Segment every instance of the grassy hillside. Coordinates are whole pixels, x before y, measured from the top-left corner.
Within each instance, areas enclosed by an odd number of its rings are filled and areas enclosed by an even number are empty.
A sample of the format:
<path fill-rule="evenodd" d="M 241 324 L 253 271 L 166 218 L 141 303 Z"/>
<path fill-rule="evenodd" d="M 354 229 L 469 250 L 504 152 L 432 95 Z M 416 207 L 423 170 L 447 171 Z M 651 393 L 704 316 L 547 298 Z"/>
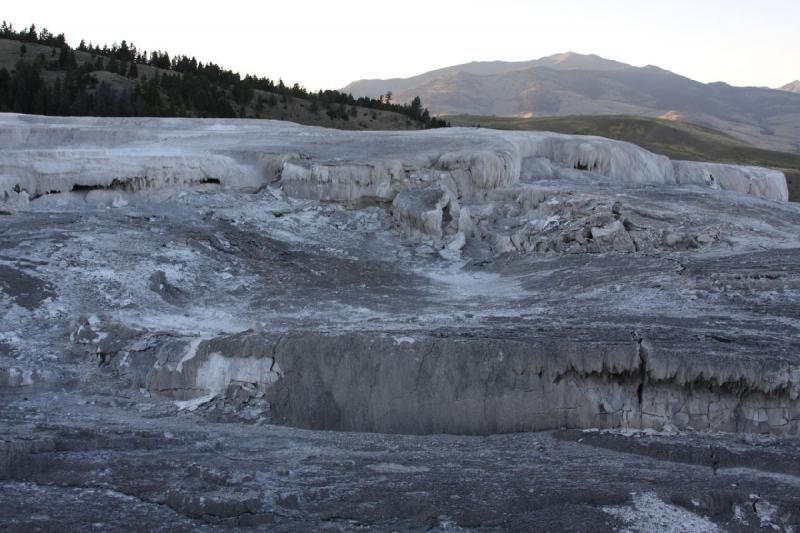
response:
<path fill-rule="evenodd" d="M 63 35 L 54 36 L 48 32 L 15 31 L 4 23 L 0 32 L 0 111 L 67 116 L 93 115 L 98 116 L 158 116 L 267 118 L 335 128 L 359 130 L 417 129 L 445 126 L 444 122 L 430 116 L 418 100 L 413 105 L 397 104 L 381 99 L 358 98 L 336 91 L 309 92 L 300 85 L 286 86 L 280 81 L 240 75 L 211 63 L 204 64 L 186 56 L 170 58 L 165 52 L 144 53 L 123 42 L 110 48 L 81 45 L 76 48 L 69 47 Z"/>
<path fill-rule="evenodd" d="M 724 133 L 685 122 L 644 117 L 622 116 L 582 116 L 526 118 L 459 115 L 447 118 L 453 126 L 470 126 L 514 130 L 549 131 L 571 134 L 594 135 L 631 142 L 653 152 L 676 159 L 763 166 L 782 170 L 788 177 L 791 201 L 800 201 L 800 154 L 786 153 L 761 149 L 747 144 Z"/>

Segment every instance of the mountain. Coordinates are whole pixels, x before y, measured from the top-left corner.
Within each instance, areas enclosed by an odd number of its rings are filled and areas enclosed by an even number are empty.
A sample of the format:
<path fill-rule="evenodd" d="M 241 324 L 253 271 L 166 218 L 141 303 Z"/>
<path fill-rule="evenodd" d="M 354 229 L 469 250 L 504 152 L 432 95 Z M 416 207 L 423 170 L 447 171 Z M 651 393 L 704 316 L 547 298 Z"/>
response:
<path fill-rule="evenodd" d="M 704 84 L 654 66 L 637 67 L 591 55 L 567 53 L 524 62 L 478 62 L 452 66 L 405 79 L 356 81 L 342 89 L 357 96 L 375 97 L 391 91 L 396 102 L 406 102 L 414 96 L 420 96 L 434 114 L 443 115 L 463 114 L 526 117 L 581 115 L 630 115 L 674 118 L 717 129 L 761 148 L 782 151 L 800 152 L 800 95 L 771 89 L 731 86 L 721 82 Z"/>
<path fill-rule="evenodd" d="M 624 63 L 608 60 L 595 55 L 582 55 L 570 52 L 545 57 L 537 60 L 516 62 L 494 61 L 472 62 L 439 69 L 408 78 L 395 78 L 386 80 L 376 79 L 364 79 L 353 82 L 345 87 L 342 92 L 350 93 L 357 97 L 376 97 L 392 90 L 396 96 L 402 92 L 436 79 L 446 77 L 458 73 L 465 73 L 479 76 L 504 74 L 515 71 L 523 70 L 535 67 L 547 67 L 560 70 L 580 69 L 593 71 L 614 70 L 628 67 Z"/>
<path fill-rule="evenodd" d="M 781 87 L 780 86 L 780 90 L 796 93 L 800 93 L 800 80 L 796 80 L 794 81 L 789 83 Z"/>

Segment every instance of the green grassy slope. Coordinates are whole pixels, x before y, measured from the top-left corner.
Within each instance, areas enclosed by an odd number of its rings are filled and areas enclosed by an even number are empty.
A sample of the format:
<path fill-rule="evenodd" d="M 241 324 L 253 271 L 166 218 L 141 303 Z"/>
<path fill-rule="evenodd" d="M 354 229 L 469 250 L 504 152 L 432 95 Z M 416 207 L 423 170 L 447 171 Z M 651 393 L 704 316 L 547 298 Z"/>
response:
<path fill-rule="evenodd" d="M 786 174 L 792 201 L 800 201 L 800 154 L 785 153 L 757 148 L 719 131 L 684 122 L 645 117 L 623 116 L 579 116 L 528 118 L 458 115 L 447 117 L 453 126 L 476 126 L 498 129 L 544 131 L 572 134 L 593 135 L 631 142 L 655 153 L 665 155 L 673 159 L 704 161 L 762 166 L 779 169 Z"/>

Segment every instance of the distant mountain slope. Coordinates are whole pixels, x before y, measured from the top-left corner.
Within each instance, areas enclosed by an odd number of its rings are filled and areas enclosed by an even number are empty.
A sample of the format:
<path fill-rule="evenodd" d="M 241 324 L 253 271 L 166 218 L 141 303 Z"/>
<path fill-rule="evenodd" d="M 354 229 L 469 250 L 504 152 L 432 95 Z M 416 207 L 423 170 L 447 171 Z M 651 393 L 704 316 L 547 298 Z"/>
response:
<path fill-rule="evenodd" d="M 789 83 L 779 88 L 782 90 L 795 93 L 800 93 L 800 80 L 796 80 L 794 81 Z"/>
<path fill-rule="evenodd" d="M 465 73 L 479 76 L 503 74 L 535 67 L 547 67 L 560 70 L 580 69 L 593 71 L 612 70 L 626 68 L 626 64 L 602 58 L 595 55 L 583 55 L 572 52 L 567 52 L 529 61 L 514 62 L 500 61 L 478 61 L 442 68 L 409 78 L 395 78 L 386 80 L 376 79 L 366 79 L 355 81 L 343 88 L 342 92 L 350 93 L 357 97 L 377 97 L 391 91 L 398 94 L 419 85 L 441 77 L 446 77 L 456 73 Z"/>
<path fill-rule="evenodd" d="M 344 88 L 344 92 L 373 97 L 392 91 L 395 101 L 403 102 L 418 94 L 434 113 L 442 115 L 467 114 L 526 117 L 621 114 L 656 117 L 669 113 L 682 120 L 717 129 L 765 149 L 800 152 L 800 95 L 772 89 L 735 87 L 722 83 L 704 84 L 656 67 L 636 67 L 598 57 L 569 53 L 527 62 L 500 62 L 470 63 L 441 69 L 403 80 L 366 80 L 353 83 Z"/>
<path fill-rule="evenodd" d="M 569 134 L 594 135 L 631 142 L 655 153 L 665 155 L 673 159 L 705 161 L 770 167 L 782 170 L 787 176 L 791 201 L 800 201 L 800 154 L 771 151 L 755 147 L 722 132 L 684 122 L 645 117 L 627 116 L 584 116 L 525 118 L 457 115 L 449 118 L 453 126 L 469 126 L 516 130 L 549 131 Z"/>

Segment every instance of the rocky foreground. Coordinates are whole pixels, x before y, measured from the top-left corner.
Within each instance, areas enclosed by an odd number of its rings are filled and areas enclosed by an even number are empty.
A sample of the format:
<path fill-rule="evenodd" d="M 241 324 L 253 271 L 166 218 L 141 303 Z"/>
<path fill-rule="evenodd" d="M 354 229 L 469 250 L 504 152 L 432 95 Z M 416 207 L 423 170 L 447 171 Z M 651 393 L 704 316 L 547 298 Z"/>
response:
<path fill-rule="evenodd" d="M 316 529 L 560 529 L 713 531 L 800 527 L 800 207 L 788 202 L 783 174 L 759 168 L 672 161 L 625 143 L 600 138 L 456 128 L 422 132 L 350 133 L 269 121 L 152 119 L 69 119 L 0 114 L 0 529 L 212 529 L 231 526 L 281 530 Z"/>

